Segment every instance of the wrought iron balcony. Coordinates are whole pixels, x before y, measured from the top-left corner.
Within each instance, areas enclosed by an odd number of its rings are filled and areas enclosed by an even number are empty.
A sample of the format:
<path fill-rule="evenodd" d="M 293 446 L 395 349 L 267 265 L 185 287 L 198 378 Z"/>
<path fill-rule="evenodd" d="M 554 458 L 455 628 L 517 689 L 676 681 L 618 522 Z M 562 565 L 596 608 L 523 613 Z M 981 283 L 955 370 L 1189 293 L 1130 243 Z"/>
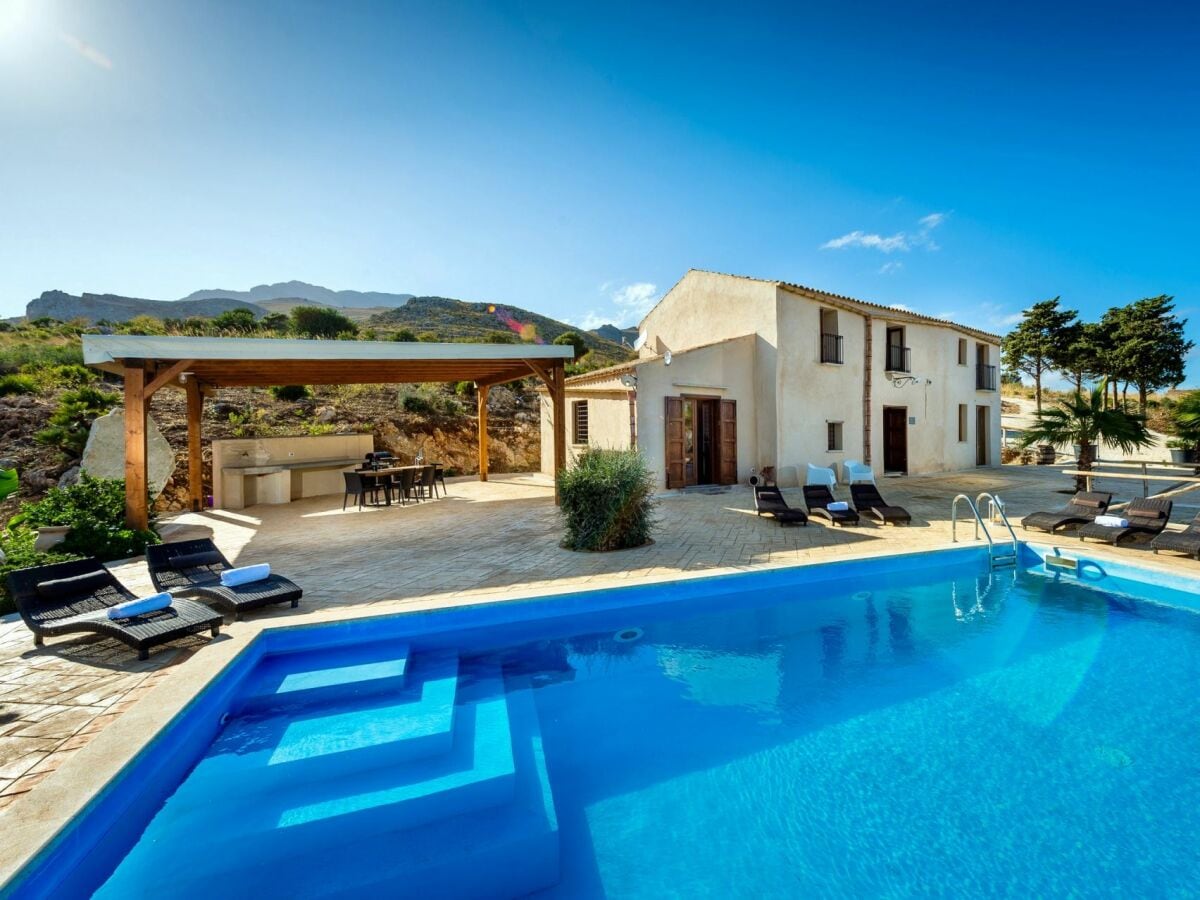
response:
<path fill-rule="evenodd" d="M 841 364 L 844 362 L 843 357 L 843 337 L 838 334 L 821 333 L 821 350 L 820 361 L 823 363 L 832 363 Z"/>
<path fill-rule="evenodd" d="M 910 348 L 896 345 L 888 345 L 886 348 L 885 371 L 892 372 L 900 372 L 907 373 L 911 371 Z"/>
<path fill-rule="evenodd" d="M 976 369 L 976 386 L 977 390 L 982 390 L 993 391 L 997 389 L 997 366 L 982 364 L 977 364 Z"/>

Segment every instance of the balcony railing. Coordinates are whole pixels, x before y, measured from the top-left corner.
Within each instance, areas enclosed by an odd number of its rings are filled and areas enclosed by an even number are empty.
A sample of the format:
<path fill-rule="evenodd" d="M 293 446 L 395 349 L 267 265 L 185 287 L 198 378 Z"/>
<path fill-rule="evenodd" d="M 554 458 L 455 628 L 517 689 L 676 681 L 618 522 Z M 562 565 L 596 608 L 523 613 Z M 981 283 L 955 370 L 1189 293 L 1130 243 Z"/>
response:
<path fill-rule="evenodd" d="M 977 364 L 976 369 L 976 386 L 977 390 L 995 391 L 997 387 L 997 366 L 982 364 Z"/>
<path fill-rule="evenodd" d="M 886 348 L 885 371 L 907 373 L 911 371 L 910 352 L 910 348 L 896 345 L 888 345 Z"/>
<path fill-rule="evenodd" d="M 820 361 L 823 363 L 830 363 L 843 364 L 843 336 L 836 334 L 822 333 L 821 338 L 821 352 Z"/>

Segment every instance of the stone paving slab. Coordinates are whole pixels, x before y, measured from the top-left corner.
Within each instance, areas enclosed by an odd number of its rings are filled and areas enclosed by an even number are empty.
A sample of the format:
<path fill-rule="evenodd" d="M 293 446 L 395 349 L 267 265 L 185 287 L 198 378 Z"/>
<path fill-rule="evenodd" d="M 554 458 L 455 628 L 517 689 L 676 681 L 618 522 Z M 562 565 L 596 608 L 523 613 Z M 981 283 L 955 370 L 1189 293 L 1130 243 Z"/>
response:
<path fill-rule="evenodd" d="M 879 489 L 890 502 L 907 507 L 915 518 L 912 526 L 784 527 L 754 515 L 751 492 L 742 486 L 717 494 L 673 492 L 660 496 L 655 542 L 648 547 L 608 554 L 572 553 L 557 546 L 561 535 L 551 484 L 540 476 L 499 476 L 486 483 L 451 479 L 449 496 L 436 502 L 341 511 L 339 497 L 314 498 L 285 505 L 178 515 L 171 522 L 211 528 L 218 545 L 237 564 L 268 562 L 306 588 L 300 610 L 270 608 L 255 617 L 304 619 L 314 611 L 369 609 L 373 614 L 436 606 L 465 599 L 596 588 L 695 573 L 714 573 L 945 546 L 951 538 L 950 503 L 955 494 L 991 490 L 1002 495 L 1014 525 L 1028 512 L 1061 506 L 1071 493 L 1071 480 L 1052 468 L 1012 466 L 942 475 L 880 480 Z M 39 649 L 20 620 L 0 622 L 0 810 L 29 791 L 208 643 L 208 637 L 194 636 L 159 649 L 145 662 L 116 641 L 92 637 L 50 639 Z M 1152 556 L 1144 545 L 1114 550 L 1088 543 L 1088 554 L 1107 555 L 1200 575 L 1200 563 L 1178 557 Z M 113 565 L 114 572 L 135 592 L 152 590 L 142 559 Z M 1141 483 L 1099 480 L 1096 487 L 1128 500 Z M 1194 516 L 1200 496 L 1184 495 L 1173 518 L 1180 524 Z M 789 504 L 803 506 L 800 489 L 783 490 Z M 971 521 L 959 522 L 960 540 L 971 539 Z M 1045 541 L 1045 535 L 1021 533 L 1019 537 Z"/>

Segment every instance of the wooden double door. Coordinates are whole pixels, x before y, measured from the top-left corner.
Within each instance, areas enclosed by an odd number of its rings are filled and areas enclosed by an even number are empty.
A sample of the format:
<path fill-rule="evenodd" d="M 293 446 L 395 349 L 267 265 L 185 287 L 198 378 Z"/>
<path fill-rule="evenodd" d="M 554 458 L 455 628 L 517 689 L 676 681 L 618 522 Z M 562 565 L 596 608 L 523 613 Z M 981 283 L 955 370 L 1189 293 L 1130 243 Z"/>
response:
<path fill-rule="evenodd" d="M 685 395 L 665 398 L 665 421 L 666 487 L 673 488 L 704 484 L 732 485 L 737 482 L 737 434 L 736 401 Z"/>

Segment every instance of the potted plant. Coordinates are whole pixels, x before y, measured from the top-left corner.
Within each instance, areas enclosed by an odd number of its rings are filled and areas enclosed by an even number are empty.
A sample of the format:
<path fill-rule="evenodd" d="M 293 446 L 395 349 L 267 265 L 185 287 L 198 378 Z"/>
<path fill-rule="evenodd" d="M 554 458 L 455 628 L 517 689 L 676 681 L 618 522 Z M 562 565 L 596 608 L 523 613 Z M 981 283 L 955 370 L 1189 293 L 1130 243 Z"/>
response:
<path fill-rule="evenodd" d="M 1190 444 L 1180 439 L 1172 439 L 1167 442 L 1166 446 L 1170 454 L 1170 461 L 1175 464 L 1183 464 L 1189 462 L 1189 457 L 1192 453 Z"/>

